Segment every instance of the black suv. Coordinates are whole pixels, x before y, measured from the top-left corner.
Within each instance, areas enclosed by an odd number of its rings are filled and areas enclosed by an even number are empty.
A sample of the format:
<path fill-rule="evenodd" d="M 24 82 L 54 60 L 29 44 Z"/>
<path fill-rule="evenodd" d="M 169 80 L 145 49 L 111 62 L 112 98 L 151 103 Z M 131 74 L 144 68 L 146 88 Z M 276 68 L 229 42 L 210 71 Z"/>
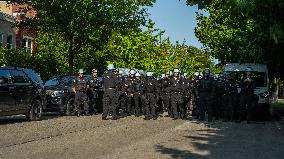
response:
<path fill-rule="evenodd" d="M 55 76 L 46 82 L 45 84 L 47 99 L 47 106 L 45 111 L 52 112 L 59 112 L 65 115 L 73 115 L 76 113 L 74 108 L 75 108 L 74 102 L 75 100 L 75 94 L 72 89 L 72 85 L 75 78 L 75 76 Z M 102 88 L 100 88 L 100 92 L 99 95 L 101 99 L 102 97 Z M 90 77 L 88 74 L 86 77 L 88 80 Z M 102 82 L 102 77 L 98 79 Z M 98 110 L 101 111 L 101 110 L 102 109 Z"/>
<path fill-rule="evenodd" d="M 46 104 L 45 90 L 44 87 L 43 82 L 38 74 L 34 70 L 30 69 L 21 68 L 13 67 L 0 67 L 0 116 L 4 116 L 17 115 L 24 114 L 30 120 L 37 120 L 41 119 L 42 114 L 42 110 L 45 108 Z"/>

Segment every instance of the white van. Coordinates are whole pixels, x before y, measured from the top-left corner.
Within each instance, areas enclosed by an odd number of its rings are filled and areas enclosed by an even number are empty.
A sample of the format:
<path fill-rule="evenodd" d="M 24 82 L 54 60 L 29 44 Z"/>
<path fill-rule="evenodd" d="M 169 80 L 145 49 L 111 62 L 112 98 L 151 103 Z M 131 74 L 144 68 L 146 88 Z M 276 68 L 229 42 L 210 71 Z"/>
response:
<path fill-rule="evenodd" d="M 236 63 L 229 63 L 225 65 L 225 72 L 229 72 L 237 81 L 238 82 L 240 82 L 241 78 L 244 76 L 245 70 L 247 67 L 251 67 L 253 70 L 252 75 L 255 80 L 256 84 L 255 94 L 258 95 L 259 99 L 258 102 L 261 106 L 262 104 L 270 106 L 269 105 L 269 96 L 268 98 L 269 85 L 268 70 L 266 65 L 262 64 L 246 63 L 242 64 Z M 238 88 L 238 89 L 240 93 L 240 88 Z"/>

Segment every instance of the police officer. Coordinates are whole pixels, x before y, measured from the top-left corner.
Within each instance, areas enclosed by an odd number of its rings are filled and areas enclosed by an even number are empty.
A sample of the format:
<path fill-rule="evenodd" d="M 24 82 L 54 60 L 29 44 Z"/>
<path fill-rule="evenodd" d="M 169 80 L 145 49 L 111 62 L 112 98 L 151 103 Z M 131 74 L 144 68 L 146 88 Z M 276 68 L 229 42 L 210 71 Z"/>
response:
<path fill-rule="evenodd" d="M 165 76 L 162 80 L 161 83 L 162 90 L 161 93 L 164 112 L 168 112 L 169 117 L 171 114 L 170 99 L 170 71 L 166 71 Z"/>
<path fill-rule="evenodd" d="M 185 117 L 183 118 L 187 118 L 187 116 L 189 112 L 188 112 L 190 109 L 190 100 L 192 95 L 191 82 L 188 78 L 187 73 L 183 73 L 182 83 L 183 87 L 182 86 L 183 90 L 183 96 L 184 100 L 183 104 L 184 102 L 185 115 L 184 113 Z"/>
<path fill-rule="evenodd" d="M 258 99 L 256 97 L 254 93 L 255 86 L 255 82 L 253 78 L 252 77 L 252 71 L 253 71 L 251 67 L 247 67 L 245 70 L 245 75 L 242 79 L 240 83 L 241 90 L 240 95 L 240 122 L 241 122 L 246 119 L 248 122 L 249 123 L 251 119 L 252 111 L 256 104 Z"/>
<path fill-rule="evenodd" d="M 127 88 L 127 109 L 128 115 L 133 115 L 135 114 L 134 110 L 135 112 L 134 95 L 135 91 L 136 93 L 136 79 L 135 74 L 136 74 L 135 70 L 131 69 L 133 70 L 130 70 L 130 77 L 125 81 L 125 85 Z"/>
<path fill-rule="evenodd" d="M 191 87 L 192 91 L 191 89 L 192 94 L 191 99 L 191 106 L 192 114 L 193 118 L 198 119 L 199 117 L 200 106 L 198 105 L 200 104 L 199 101 L 199 95 L 198 90 L 200 83 L 199 75 L 200 77 L 200 75 L 198 71 L 195 71 L 194 75 L 191 82 Z"/>
<path fill-rule="evenodd" d="M 84 73 L 83 69 L 79 69 L 79 73 L 78 77 L 75 78 L 73 82 L 73 86 L 72 88 L 75 93 L 75 104 L 76 108 L 77 116 L 80 116 L 82 112 L 82 106 L 81 108 L 82 104 L 84 108 L 83 108 L 85 115 L 89 115 L 88 97 L 87 96 L 87 80 L 85 78 L 83 73 Z"/>
<path fill-rule="evenodd" d="M 209 69 L 205 69 L 203 72 L 203 77 L 201 78 L 199 87 L 198 91 L 200 99 L 200 113 L 199 120 L 204 121 L 205 119 L 205 115 L 207 110 L 208 116 L 208 121 L 211 122 L 212 120 L 213 115 L 212 100 L 213 95 L 212 88 L 213 80 L 211 76 L 210 78 L 210 71 Z"/>
<path fill-rule="evenodd" d="M 213 113 L 216 120 L 218 120 L 220 118 L 224 117 L 224 103 L 225 89 L 225 78 L 223 73 L 219 73 L 218 77 L 216 78 L 218 79 L 213 82 L 213 92 L 214 90 L 213 99 L 213 103 L 212 105 L 213 109 Z"/>
<path fill-rule="evenodd" d="M 156 81 L 153 76 L 153 72 L 147 72 L 146 75 L 146 79 L 144 89 L 144 99 L 145 101 L 143 102 L 144 106 L 143 106 L 145 110 L 145 120 L 149 120 L 152 119 L 156 120 L 157 119 L 156 112 L 156 106 L 157 102 L 156 93 Z"/>
<path fill-rule="evenodd" d="M 174 78 L 173 76 L 170 81 L 171 91 L 171 111 L 173 119 L 176 120 L 180 117 L 180 118 L 185 119 L 185 111 L 183 107 L 184 105 L 183 106 L 182 86 L 182 80 L 180 78 L 180 73 L 178 69 L 177 68 L 173 70 L 174 74 Z"/>
<path fill-rule="evenodd" d="M 134 107 L 135 111 L 134 112 L 137 117 L 142 115 L 141 104 L 142 102 L 141 101 L 142 89 L 144 85 L 143 81 L 141 81 L 141 76 L 139 72 L 138 71 L 135 75 L 135 86 L 136 86 L 134 94 L 134 101 L 135 109 Z"/>
<path fill-rule="evenodd" d="M 97 114 L 98 113 L 99 99 L 99 87 L 101 86 L 101 82 L 99 80 L 97 76 L 97 70 L 95 67 L 92 71 L 92 76 L 89 81 L 88 83 L 90 92 L 89 98 L 90 100 L 90 112 L 94 114 Z"/>
<path fill-rule="evenodd" d="M 112 115 L 112 119 L 115 120 L 117 119 L 117 106 L 118 104 L 116 99 L 114 98 L 116 97 L 115 95 L 117 87 L 116 87 L 119 81 L 117 76 L 118 72 L 114 67 L 113 63 L 108 65 L 108 70 L 104 75 L 104 86 L 105 92 L 104 90 L 103 105 L 103 110 L 102 119 L 105 120 L 107 119 L 107 116 L 111 114 Z"/>
<path fill-rule="evenodd" d="M 238 96 L 238 92 L 236 83 L 235 81 L 229 73 L 226 73 L 225 76 L 225 90 L 224 105 L 224 118 L 223 122 L 232 121 L 234 120 L 234 116 L 236 109 L 236 105 Z"/>

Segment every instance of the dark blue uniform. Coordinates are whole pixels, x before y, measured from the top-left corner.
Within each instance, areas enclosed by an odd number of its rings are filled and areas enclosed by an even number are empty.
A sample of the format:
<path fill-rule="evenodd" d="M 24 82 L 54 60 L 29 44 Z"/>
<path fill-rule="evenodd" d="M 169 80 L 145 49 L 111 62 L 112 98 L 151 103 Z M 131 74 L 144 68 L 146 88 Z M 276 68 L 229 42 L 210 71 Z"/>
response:
<path fill-rule="evenodd" d="M 99 108 L 98 109 L 99 105 L 99 88 L 101 85 L 101 83 L 98 78 L 92 77 L 91 78 L 88 82 L 89 87 L 89 91 L 90 107 L 90 112 L 95 114 L 97 113 Z"/>
<path fill-rule="evenodd" d="M 184 118 L 185 112 L 184 108 L 183 97 L 182 80 L 179 78 L 174 77 L 170 79 L 171 96 L 171 112 L 173 119 L 178 119 L 179 117 Z"/>
<path fill-rule="evenodd" d="M 200 84 L 198 90 L 198 91 L 200 99 L 199 101 L 200 103 L 200 120 L 205 120 L 205 115 L 207 110 L 208 116 L 208 121 L 212 121 L 213 112 L 212 103 L 213 92 L 212 91 L 213 85 L 213 81 L 214 79 L 210 77 L 204 77 L 200 80 Z"/>
<path fill-rule="evenodd" d="M 75 96 L 75 103 L 76 107 L 77 115 L 80 116 L 82 112 L 82 107 L 81 107 L 83 104 L 85 114 L 88 115 L 89 113 L 88 99 L 87 94 L 87 79 L 86 81 L 85 77 L 79 77 L 75 78 L 75 79 L 73 83 L 73 87 L 74 86 L 76 91 Z"/>
<path fill-rule="evenodd" d="M 250 121 L 251 119 L 252 111 L 255 106 L 257 103 L 257 99 L 254 93 L 255 85 L 255 83 L 253 79 L 251 78 L 243 78 L 240 83 L 241 90 L 240 95 L 240 112 L 239 117 L 240 115 L 240 121 L 246 120 Z"/>
<path fill-rule="evenodd" d="M 119 81 L 118 77 L 114 75 L 112 71 L 108 71 L 104 76 L 104 88 L 105 90 L 103 100 L 103 111 L 102 118 L 104 121 L 107 117 L 107 116 L 111 114 L 113 119 L 117 119 L 117 111 L 118 101 L 116 97 L 117 86 L 118 86 Z"/>
<path fill-rule="evenodd" d="M 157 102 L 156 93 L 156 87 L 157 83 L 156 79 L 151 78 L 147 78 L 145 82 L 143 94 L 144 95 L 143 100 L 144 98 L 143 106 L 145 110 L 146 115 L 145 119 L 147 120 L 152 119 L 150 118 L 156 119 L 156 106 Z"/>

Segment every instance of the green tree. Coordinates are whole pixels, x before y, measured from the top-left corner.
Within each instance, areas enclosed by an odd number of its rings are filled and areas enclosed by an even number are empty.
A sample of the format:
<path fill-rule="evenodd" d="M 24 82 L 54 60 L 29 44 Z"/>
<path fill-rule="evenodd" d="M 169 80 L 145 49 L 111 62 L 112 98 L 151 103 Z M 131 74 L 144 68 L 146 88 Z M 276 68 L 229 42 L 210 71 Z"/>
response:
<path fill-rule="evenodd" d="M 33 59 L 31 53 L 27 52 L 23 50 L 9 49 L 2 47 L 0 47 L 0 66 L 6 65 L 6 66 L 23 67 L 31 67 L 32 65 Z"/>
<path fill-rule="evenodd" d="M 82 1 L 74 0 L 60 0 L 56 1 L 44 0 L 33 0 L 24 2 L 31 4 L 32 8 L 38 11 L 38 17 L 33 19 L 28 19 L 20 24 L 20 26 L 30 25 L 35 30 L 47 33 L 54 33 L 59 36 L 62 37 L 67 44 L 68 50 L 67 56 L 69 68 L 69 74 L 72 74 L 74 69 L 74 59 L 81 56 L 81 54 L 86 50 L 86 46 L 91 46 L 93 51 L 99 51 L 107 43 L 113 32 L 127 33 L 129 29 L 137 29 L 146 23 L 146 18 L 147 14 L 145 6 L 151 6 L 155 0 L 144 0 L 140 1 L 134 0 L 80 0 Z"/>
<path fill-rule="evenodd" d="M 284 72 L 282 68 L 283 64 L 282 60 L 284 55 L 282 54 L 284 39 L 284 23 L 283 19 L 284 11 L 284 2 L 281 0 L 253 0 L 249 1 L 241 0 L 229 0 L 225 1 L 221 0 L 206 1 L 202 0 L 187 0 L 188 5 L 198 5 L 200 9 L 208 10 L 209 16 L 198 14 L 197 17 L 198 24 L 195 30 L 196 35 L 203 44 L 205 45 L 212 55 L 222 60 L 223 63 L 232 62 L 255 62 L 268 64 L 270 69 L 271 75 L 283 76 Z"/>

